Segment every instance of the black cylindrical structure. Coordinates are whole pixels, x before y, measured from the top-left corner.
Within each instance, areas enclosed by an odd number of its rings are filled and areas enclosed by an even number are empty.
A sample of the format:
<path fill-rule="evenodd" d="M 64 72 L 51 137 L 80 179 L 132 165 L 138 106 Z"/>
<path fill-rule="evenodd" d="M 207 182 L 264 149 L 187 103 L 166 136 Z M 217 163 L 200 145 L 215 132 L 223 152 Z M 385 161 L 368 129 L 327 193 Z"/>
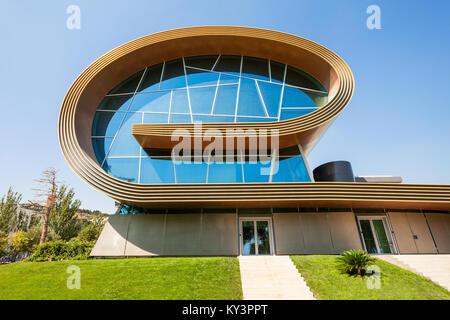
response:
<path fill-rule="evenodd" d="M 313 175 L 316 182 L 323 181 L 348 182 L 354 182 L 355 180 L 351 164 L 347 161 L 333 161 L 321 165 L 313 170 Z"/>

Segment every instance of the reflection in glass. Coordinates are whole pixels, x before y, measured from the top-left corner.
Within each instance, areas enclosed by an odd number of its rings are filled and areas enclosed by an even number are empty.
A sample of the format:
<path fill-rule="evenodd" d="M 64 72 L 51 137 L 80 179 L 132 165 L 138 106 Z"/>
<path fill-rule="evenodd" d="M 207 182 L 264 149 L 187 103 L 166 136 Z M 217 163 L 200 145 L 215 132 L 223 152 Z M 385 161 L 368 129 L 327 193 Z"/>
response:
<path fill-rule="evenodd" d="M 130 182 L 138 183 L 137 175 L 138 176 L 139 158 L 116 158 L 110 159 L 106 158 L 103 168 L 108 174 L 118 179 Z"/>
<path fill-rule="evenodd" d="M 107 153 L 110 147 L 113 138 L 92 138 L 92 142 L 94 150 L 95 155 L 98 160 L 99 164 L 101 164 Z"/>
<path fill-rule="evenodd" d="M 182 59 L 176 59 L 165 63 L 165 66 L 163 72 L 163 76 L 162 81 L 160 85 L 161 90 L 167 89 L 186 88 L 186 79 L 184 71 Z"/>
<path fill-rule="evenodd" d="M 373 226 L 378 240 L 378 244 L 380 251 L 380 253 L 384 254 L 387 253 L 391 253 L 391 252 L 388 239 L 385 230 L 383 222 L 380 218 L 376 220 L 372 220 Z"/>
<path fill-rule="evenodd" d="M 146 73 L 140 86 L 137 92 L 158 90 L 160 86 L 161 72 L 162 72 L 163 64 L 161 63 L 159 64 L 148 68 Z"/>
<path fill-rule="evenodd" d="M 242 228 L 243 250 L 243 255 L 252 255 L 256 253 L 255 250 L 255 244 L 254 225 L 254 221 L 242 221 Z"/>
<path fill-rule="evenodd" d="M 261 99 L 257 90 L 256 84 L 255 80 L 245 79 L 241 79 L 240 91 L 239 98 L 238 110 L 237 114 L 240 116 L 256 116 L 265 117 L 266 115 Z"/>
<path fill-rule="evenodd" d="M 140 183 L 145 184 L 175 183 L 174 168 L 174 164 L 172 160 L 168 157 L 161 158 L 157 158 L 143 157 L 141 165 L 141 172 Z"/>
<path fill-rule="evenodd" d="M 191 106 L 193 114 L 211 114 L 213 104 L 216 90 L 216 87 L 205 87 L 201 88 L 191 88 L 189 89 L 191 101 Z"/>
<path fill-rule="evenodd" d="M 269 228 L 268 221 L 256 221 L 257 225 L 258 249 L 258 253 L 259 255 L 270 254 L 270 245 L 269 232 Z"/>
<path fill-rule="evenodd" d="M 117 132 L 126 114 L 125 112 L 107 112 L 97 111 L 94 117 L 93 121 L 92 132 L 92 136 L 108 136 L 113 137 Z"/>
<path fill-rule="evenodd" d="M 360 220 L 360 224 L 363 235 L 364 240 L 367 252 L 370 253 L 374 254 L 378 253 L 377 248 L 375 242 L 374 236 L 371 229 L 370 220 Z"/>
<path fill-rule="evenodd" d="M 129 93 L 133 93 L 135 92 L 143 74 L 144 70 L 142 70 L 123 81 L 111 90 L 108 94 L 114 94 Z"/>
<path fill-rule="evenodd" d="M 170 91 L 160 91 L 158 92 L 142 93 L 136 94 L 130 107 L 129 111 L 157 112 L 169 112 L 170 98 L 171 94 Z"/>
<path fill-rule="evenodd" d="M 306 167 L 301 156 L 282 154 L 277 162 L 268 165 L 244 163 L 203 163 L 193 166 L 182 164 L 176 166 L 179 177 L 163 179 L 145 177 L 145 170 L 151 170 L 144 158 L 148 159 L 131 133 L 133 124 L 188 123 L 199 121 L 206 123 L 245 123 L 272 122 L 299 117 L 314 111 L 327 102 L 327 95 L 320 83 L 304 72 L 274 61 L 252 57 L 229 55 L 207 55 L 209 56 L 184 57 L 185 67 L 181 58 L 161 63 L 140 71 L 121 82 L 102 101 L 98 107 L 93 120 L 92 131 L 92 144 L 97 160 L 101 165 L 106 155 L 108 164 L 104 167 L 112 175 L 139 182 L 138 173 L 133 166 L 139 166 L 139 161 L 129 159 L 141 160 L 141 178 L 149 183 L 165 183 L 171 181 L 182 183 L 302 182 L 310 180 Z M 260 169 L 265 169 L 271 165 L 277 169 L 272 177 L 260 174 Z M 132 164 L 129 169 L 121 168 L 121 161 L 128 159 Z M 303 90 L 288 85 L 300 86 L 308 88 Z"/>
<path fill-rule="evenodd" d="M 102 110 L 121 111 L 127 111 L 131 100 L 133 96 L 128 94 L 127 95 L 109 96 L 105 97 L 102 101 L 97 109 L 98 110 Z"/>
<path fill-rule="evenodd" d="M 140 146 L 134 137 L 131 133 L 133 124 L 138 124 L 142 123 L 142 113 L 127 113 L 116 137 L 112 144 L 110 152 L 107 157 L 128 156 L 140 156 Z"/>

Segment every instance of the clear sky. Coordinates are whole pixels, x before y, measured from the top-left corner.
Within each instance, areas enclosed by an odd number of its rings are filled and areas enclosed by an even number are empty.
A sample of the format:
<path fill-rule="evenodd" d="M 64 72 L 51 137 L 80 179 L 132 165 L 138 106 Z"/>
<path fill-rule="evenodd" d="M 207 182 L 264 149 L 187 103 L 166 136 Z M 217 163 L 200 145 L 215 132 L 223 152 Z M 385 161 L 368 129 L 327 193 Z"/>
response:
<path fill-rule="evenodd" d="M 50 166 L 59 169 L 60 179 L 73 187 L 84 208 L 114 212 L 114 201 L 88 186 L 73 173 L 65 161 L 59 147 L 57 133 L 58 112 L 65 93 L 76 78 L 89 64 L 108 51 L 128 41 L 163 30 L 197 25 L 230 25 L 266 28 L 294 34 L 318 42 L 340 55 L 352 69 L 356 82 L 355 93 L 347 109 L 342 112 L 308 157 L 311 168 L 332 160 L 350 160 L 356 175 L 371 175 L 388 174 L 401 176 L 406 183 L 450 184 L 450 103 L 448 97 L 450 83 L 450 1 L 367 0 L 279 0 L 275 1 L 253 0 L 116 1 L 110 0 L 33 1 L 3 0 L 0 6 L 1 51 L 0 56 L 0 194 L 5 194 L 9 186 L 23 194 L 25 200 L 33 199 L 32 189 L 41 171 Z M 70 30 L 66 27 L 67 7 L 73 4 L 81 8 L 81 30 Z M 381 30 L 369 30 L 366 25 L 368 5 L 377 4 L 381 10 Z"/>

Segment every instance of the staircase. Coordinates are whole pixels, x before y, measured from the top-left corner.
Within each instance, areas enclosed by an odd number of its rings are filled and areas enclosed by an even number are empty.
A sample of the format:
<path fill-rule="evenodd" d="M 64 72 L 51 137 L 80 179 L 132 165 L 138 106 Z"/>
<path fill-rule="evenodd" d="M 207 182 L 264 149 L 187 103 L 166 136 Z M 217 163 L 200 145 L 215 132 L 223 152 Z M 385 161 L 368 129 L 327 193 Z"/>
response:
<path fill-rule="evenodd" d="M 239 256 L 241 277 L 244 300 L 314 300 L 313 294 L 291 260 L 289 256 Z"/>
<path fill-rule="evenodd" d="M 376 257 L 403 268 L 429 279 L 434 282 L 450 291 L 450 254 L 419 254 L 415 255 L 376 255 Z"/>

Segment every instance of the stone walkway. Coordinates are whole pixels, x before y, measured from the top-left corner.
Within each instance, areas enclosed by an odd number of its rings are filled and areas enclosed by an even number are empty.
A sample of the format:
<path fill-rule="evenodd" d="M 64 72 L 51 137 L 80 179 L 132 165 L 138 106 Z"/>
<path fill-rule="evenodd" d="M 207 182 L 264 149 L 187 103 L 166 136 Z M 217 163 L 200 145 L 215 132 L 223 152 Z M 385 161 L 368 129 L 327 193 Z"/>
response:
<path fill-rule="evenodd" d="M 289 256 L 239 256 L 240 270 L 244 300 L 314 300 L 313 294 L 291 260 Z"/>
<path fill-rule="evenodd" d="M 381 259 L 413 272 L 431 280 L 450 291 L 450 254 L 419 254 L 415 255 L 376 255 L 377 258 Z"/>

